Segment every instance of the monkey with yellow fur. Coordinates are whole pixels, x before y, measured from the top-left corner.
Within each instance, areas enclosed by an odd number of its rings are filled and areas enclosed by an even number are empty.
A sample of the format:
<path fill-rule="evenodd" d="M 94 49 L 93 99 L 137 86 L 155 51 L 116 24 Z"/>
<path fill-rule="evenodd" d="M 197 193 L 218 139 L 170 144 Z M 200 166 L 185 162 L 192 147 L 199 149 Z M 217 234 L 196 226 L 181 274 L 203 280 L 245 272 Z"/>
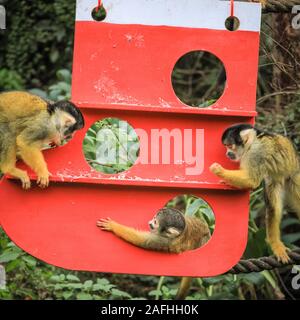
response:
<path fill-rule="evenodd" d="M 207 223 L 199 218 L 184 216 L 179 210 L 170 208 L 164 208 L 159 211 L 149 223 L 151 232 L 143 231 L 139 231 L 133 228 L 125 226 L 114 221 L 109 218 L 101 219 L 97 222 L 97 226 L 103 230 L 112 232 L 117 236 L 126 241 L 136 246 L 146 249 L 172 253 L 180 253 L 189 250 L 193 250 L 198 248 L 205 244 L 210 239 L 211 235 Z M 183 277 L 176 298 L 179 299 L 184 299 L 188 292 L 192 279 L 189 277 Z"/>
<path fill-rule="evenodd" d="M 16 91 L 11 92 L 5 92 L 0 94 L 0 171 L 20 179 L 24 189 L 30 188 L 30 180 L 26 171 L 18 169 L 16 165 L 17 156 L 21 158 L 37 175 L 37 182 L 39 186 L 43 188 L 48 186 L 49 182 L 49 172 L 41 150 L 48 145 L 61 145 L 67 140 L 71 139 L 75 131 L 81 129 L 84 125 L 84 119 L 79 109 L 72 103 L 68 101 L 53 102 L 45 100 L 31 93 Z"/>
<path fill-rule="evenodd" d="M 233 161 L 239 162 L 240 166 L 239 170 L 230 170 L 224 169 L 218 162 L 211 165 L 210 170 L 219 177 L 227 184 L 240 189 L 256 189 L 264 180 L 266 211 L 266 220 L 267 238 L 272 250 L 278 259 L 285 263 L 289 261 L 288 250 L 281 241 L 280 232 L 280 223 L 284 206 L 288 207 L 296 213 L 300 219 L 300 165 L 298 156 L 291 141 L 287 138 L 278 134 L 272 134 L 261 131 L 247 124 L 239 124 L 227 128 L 223 134 L 222 138 L 222 142 L 227 149 L 227 156 Z"/>

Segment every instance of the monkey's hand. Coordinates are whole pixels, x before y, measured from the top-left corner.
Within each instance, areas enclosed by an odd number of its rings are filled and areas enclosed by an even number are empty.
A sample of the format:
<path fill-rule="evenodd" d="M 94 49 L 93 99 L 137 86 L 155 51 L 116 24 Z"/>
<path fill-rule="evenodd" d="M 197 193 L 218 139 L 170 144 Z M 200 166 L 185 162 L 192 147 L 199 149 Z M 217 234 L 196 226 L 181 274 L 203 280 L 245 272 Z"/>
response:
<path fill-rule="evenodd" d="M 113 232 L 113 227 L 114 221 L 109 218 L 103 218 L 97 221 L 97 226 L 104 231 L 109 231 Z"/>
<path fill-rule="evenodd" d="M 48 172 L 44 172 L 46 173 L 40 174 L 38 176 L 37 183 L 39 186 L 39 187 L 44 189 L 45 188 L 49 186 L 49 176 L 50 176 L 52 175 Z"/>
<path fill-rule="evenodd" d="M 211 172 L 220 177 L 222 177 L 223 171 L 224 173 L 224 169 L 220 164 L 216 163 L 214 163 L 209 167 L 211 168 L 209 168 Z"/>
<path fill-rule="evenodd" d="M 28 173 L 25 174 L 21 177 L 20 177 L 22 184 L 23 189 L 26 190 L 30 189 L 31 185 L 31 182 L 28 175 L 26 174 Z"/>

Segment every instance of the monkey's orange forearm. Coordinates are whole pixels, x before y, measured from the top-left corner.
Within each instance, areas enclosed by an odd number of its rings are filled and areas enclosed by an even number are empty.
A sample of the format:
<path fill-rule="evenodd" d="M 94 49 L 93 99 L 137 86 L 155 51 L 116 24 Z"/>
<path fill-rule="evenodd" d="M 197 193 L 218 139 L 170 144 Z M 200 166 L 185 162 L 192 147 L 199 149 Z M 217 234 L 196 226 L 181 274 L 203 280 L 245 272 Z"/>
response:
<path fill-rule="evenodd" d="M 110 227 L 111 225 L 112 232 L 119 237 L 128 242 L 137 246 L 141 246 L 145 243 L 146 239 L 146 232 L 142 232 L 135 229 L 120 224 L 116 222 L 111 222 Z"/>
<path fill-rule="evenodd" d="M 250 178 L 249 174 L 244 170 L 229 170 L 223 169 L 222 171 L 217 174 L 220 178 L 221 178 L 228 184 L 234 187 L 241 189 L 254 189 L 258 187 L 259 183 L 255 182 L 254 180 Z"/>
<path fill-rule="evenodd" d="M 44 157 L 39 147 L 31 146 L 27 145 L 21 138 L 17 138 L 17 143 L 21 157 L 27 165 L 31 167 L 39 176 L 44 175 L 48 175 L 48 170 L 47 165 L 44 159 Z"/>

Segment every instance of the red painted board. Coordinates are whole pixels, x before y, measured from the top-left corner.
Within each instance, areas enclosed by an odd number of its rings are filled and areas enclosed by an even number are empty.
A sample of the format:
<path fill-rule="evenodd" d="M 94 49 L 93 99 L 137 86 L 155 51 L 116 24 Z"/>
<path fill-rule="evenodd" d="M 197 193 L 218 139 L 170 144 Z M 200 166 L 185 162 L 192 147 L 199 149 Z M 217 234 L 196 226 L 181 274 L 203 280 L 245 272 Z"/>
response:
<path fill-rule="evenodd" d="M 248 218 L 248 211 L 244 204 L 248 202 L 248 192 L 199 189 L 189 189 L 188 193 L 203 198 L 211 205 L 216 217 L 216 227 L 212 238 L 206 245 L 199 249 L 181 254 L 169 254 L 147 251 L 128 244 L 110 233 L 99 230 L 96 226 L 96 220 L 101 217 L 109 217 L 127 225 L 143 230 L 147 230 L 147 223 L 158 210 L 174 197 L 187 192 L 187 189 L 167 188 L 115 186 L 104 186 L 63 183 L 52 183 L 46 192 L 36 187 L 25 193 L 20 191 L 20 185 L 14 181 L 4 180 L 0 185 L 1 191 L 0 212 L 5 214 L 1 214 L 1 222 L 4 229 L 14 242 L 29 253 L 48 263 L 68 269 L 118 273 L 125 273 L 182 276 L 211 276 L 225 272 L 237 262 L 242 254 L 247 240 Z"/>
<path fill-rule="evenodd" d="M 63 147 L 49 150 L 44 152 L 51 176 L 51 181 L 102 184 L 111 184 L 134 185 L 187 187 L 227 189 L 231 188 L 220 183 L 218 178 L 209 171 L 209 166 L 217 160 L 226 167 L 235 169 L 239 166 L 225 157 L 225 150 L 220 138 L 225 128 L 237 122 L 251 122 L 252 118 L 234 117 L 220 117 L 183 114 L 147 113 L 134 111 L 102 110 L 92 109 L 82 109 L 86 123 L 86 128 L 76 133 L 75 138 Z M 140 156 L 134 166 L 127 171 L 117 174 L 106 174 L 96 171 L 87 164 L 83 153 L 82 144 L 87 130 L 93 123 L 108 117 L 118 118 L 128 122 L 136 131 L 140 139 Z M 169 145 L 166 141 L 170 142 L 169 152 L 166 153 L 168 157 L 163 156 L 164 147 Z M 26 169 L 25 165 L 21 163 L 20 168 Z M 31 178 L 36 179 L 35 175 L 31 172 Z M 168 140 L 168 136 L 173 137 Z"/>
<path fill-rule="evenodd" d="M 69 269 L 108 272 L 184 276 L 213 276 L 226 272 L 239 260 L 246 246 L 248 225 L 249 195 L 248 191 L 238 191 L 223 185 L 207 170 L 212 162 L 219 162 L 227 168 L 237 168 L 226 157 L 220 138 L 225 128 L 237 122 L 254 123 L 259 40 L 260 5 L 236 2 L 235 12 L 240 20 L 240 29 L 234 32 L 226 31 L 224 22 L 230 11 L 230 2 L 210 0 L 163 0 L 102 1 L 108 12 L 105 22 L 93 22 L 90 14 L 96 2 L 92 0 L 78 0 L 73 69 L 72 100 L 81 108 L 86 120 L 86 128 L 77 133 L 75 138 L 65 146 L 44 153 L 52 175 L 50 188 L 42 190 L 35 186 L 30 191 L 23 191 L 18 181 L 3 179 L 0 185 L 0 221 L 3 228 L 16 244 L 34 256 L 49 263 Z M 177 255 L 147 251 L 128 244 L 109 233 L 99 230 L 96 226 L 97 219 L 108 216 L 124 224 L 142 229 L 146 229 L 148 220 L 171 199 L 179 194 L 192 194 L 202 198 L 210 204 L 216 216 L 216 227 L 212 238 L 203 248 Z M 150 138 L 153 131 L 162 130 L 180 133 L 175 144 L 170 144 L 169 150 L 172 155 L 180 143 L 196 156 L 200 170 L 195 174 L 190 174 L 191 165 L 184 161 L 171 161 L 166 165 L 161 159 L 156 163 L 137 163 L 128 171 L 115 175 L 107 175 L 96 172 L 87 165 L 82 152 L 82 143 L 86 132 L 93 123 L 108 116 L 125 120 L 139 133 L 142 154 L 148 153 L 161 154 L 166 150 L 165 145 L 142 138 L 144 133 Z M 227 81 L 223 95 L 213 106 L 204 109 L 188 107 L 176 97 L 171 84 L 171 72 L 177 60 L 184 54 L 194 50 L 206 50 L 216 55 L 225 65 Z M 186 132 L 190 132 L 190 138 L 184 139 Z"/>

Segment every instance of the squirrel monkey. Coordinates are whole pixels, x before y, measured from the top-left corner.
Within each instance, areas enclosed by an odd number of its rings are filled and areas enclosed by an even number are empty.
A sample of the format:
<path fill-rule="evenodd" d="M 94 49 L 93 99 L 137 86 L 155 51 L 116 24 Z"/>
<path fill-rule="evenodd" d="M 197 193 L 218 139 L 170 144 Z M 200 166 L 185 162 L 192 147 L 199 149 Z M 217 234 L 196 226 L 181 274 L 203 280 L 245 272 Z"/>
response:
<path fill-rule="evenodd" d="M 202 220 L 198 218 L 184 216 L 179 210 L 170 208 L 164 208 L 159 211 L 149 223 L 150 232 L 140 231 L 120 224 L 108 218 L 97 221 L 97 226 L 103 230 L 113 232 L 115 235 L 132 244 L 145 249 L 153 250 L 172 253 L 180 253 L 189 250 L 193 250 L 202 246 L 210 239 L 211 235 L 208 225 Z M 189 277 L 183 277 L 177 294 L 176 299 L 184 299 L 188 292 L 192 279 Z"/>
<path fill-rule="evenodd" d="M 295 211 L 300 219 L 300 164 L 297 154 L 291 141 L 287 138 L 278 134 L 272 134 L 261 131 L 248 124 L 237 124 L 226 129 L 222 137 L 222 142 L 227 149 L 226 155 L 232 160 L 240 163 L 240 170 L 227 170 L 217 163 L 211 165 L 210 170 L 219 177 L 227 184 L 240 189 L 256 189 L 264 180 L 265 190 L 266 218 L 267 240 L 278 260 L 285 263 L 289 261 L 288 250 L 281 241 L 280 234 L 280 225 L 283 207 L 286 206 Z"/>
<path fill-rule="evenodd" d="M 30 167 L 36 172 L 38 185 L 43 188 L 47 187 L 49 183 L 49 172 L 41 150 L 47 145 L 54 145 L 58 146 L 71 139 L 75 131 L 84 127 L 84 119 L 79 109 L 72 103 L 68 101 L 53 102 L 44 100 L 37 96 L 26 92 L 15 91 L 0 93 L 0 171 L 5 174 L 8 174 L 20 179 L 24 189 L 29 189 L 31 184 L 27 172 L 16 168 L 16 161 L 18 156 Z"/>

